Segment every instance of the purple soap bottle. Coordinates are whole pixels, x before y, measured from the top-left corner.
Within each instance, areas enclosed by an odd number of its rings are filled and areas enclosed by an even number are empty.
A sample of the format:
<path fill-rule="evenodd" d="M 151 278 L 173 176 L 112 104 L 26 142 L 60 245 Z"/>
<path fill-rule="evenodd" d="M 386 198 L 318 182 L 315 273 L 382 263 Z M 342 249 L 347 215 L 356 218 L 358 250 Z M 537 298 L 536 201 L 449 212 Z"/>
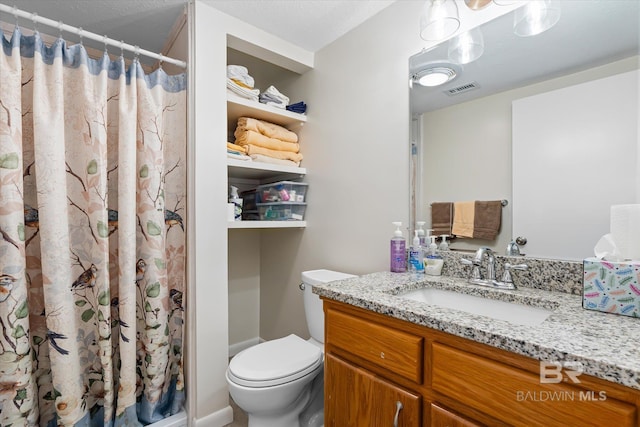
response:
<path fill-rule="evenodd" d="M 390 272 L 406 272 L 407 265 L 406 260 L 406 242 L 401 230 L 402 222 L 393 222 L 392 224 L 397 227 L 390 242 Z"/>

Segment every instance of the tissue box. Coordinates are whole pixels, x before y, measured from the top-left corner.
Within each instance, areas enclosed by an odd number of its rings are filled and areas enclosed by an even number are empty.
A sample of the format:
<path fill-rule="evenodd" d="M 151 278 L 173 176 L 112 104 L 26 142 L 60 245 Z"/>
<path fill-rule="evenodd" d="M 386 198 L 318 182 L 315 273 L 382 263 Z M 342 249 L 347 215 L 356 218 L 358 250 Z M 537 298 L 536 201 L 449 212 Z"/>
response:
<path fill-rule="evenodd" d="M 633 317 L 640 317 L 640 261 L 611 262 L 592 258 L 588 258 L 583 261 L 583 270 L 584 274 L 583 281 L 583 308 Z"/>

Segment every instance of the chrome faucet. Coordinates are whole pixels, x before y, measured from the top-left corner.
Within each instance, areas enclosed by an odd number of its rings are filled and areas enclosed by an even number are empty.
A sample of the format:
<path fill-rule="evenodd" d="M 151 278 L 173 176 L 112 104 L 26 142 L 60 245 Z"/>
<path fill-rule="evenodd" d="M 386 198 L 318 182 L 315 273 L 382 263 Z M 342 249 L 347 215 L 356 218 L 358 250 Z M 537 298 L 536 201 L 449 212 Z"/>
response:
<path fill-rule="evenodd" d="M 487 247 L 481 247 L 477 250 L 473 260 L 462 258 L 461 262 L 466 265 L 471 265 L 472 269 L 469 282 L 473 284 L 503 289 L 516 289 L 511 273 L 512 270 L 525 270 L 528 268 L 526 264 L 513 265 L 505 263 L 503 276 L 501 281 L 496 280 L 496 276 L 495 259 L 493 251 Z M 483 277 L 481 269 L 484 258 L 487 258 L 486 278 Z"/>
<path fill-rule="evenodd" d="M 473 265 L 470 280 L 484 280 L 481 270 L 482 263 L 485 256 L 487 257 L 487 280 L 495 280 L 496 277 L 495 272 L 495 258 L 491 249 L 487 247 L 480 247 L 476 252 L 476 254 L 473 260 L 462 258 L 461 262 L 466 265 Z"/>

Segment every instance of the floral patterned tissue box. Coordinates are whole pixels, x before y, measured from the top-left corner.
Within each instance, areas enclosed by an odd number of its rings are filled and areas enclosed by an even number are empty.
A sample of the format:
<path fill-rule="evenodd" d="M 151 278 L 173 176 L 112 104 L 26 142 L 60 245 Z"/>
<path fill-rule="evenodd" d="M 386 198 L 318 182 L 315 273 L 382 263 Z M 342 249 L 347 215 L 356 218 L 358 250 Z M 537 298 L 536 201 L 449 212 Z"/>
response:
<path fill-rule="evenodd" d="M 583 261 L 584 276 L 583 281 L 583 308 L 633 317 L 640 317 L 640 261 L 612 262 L 592 258 L 588 258 Z"/>

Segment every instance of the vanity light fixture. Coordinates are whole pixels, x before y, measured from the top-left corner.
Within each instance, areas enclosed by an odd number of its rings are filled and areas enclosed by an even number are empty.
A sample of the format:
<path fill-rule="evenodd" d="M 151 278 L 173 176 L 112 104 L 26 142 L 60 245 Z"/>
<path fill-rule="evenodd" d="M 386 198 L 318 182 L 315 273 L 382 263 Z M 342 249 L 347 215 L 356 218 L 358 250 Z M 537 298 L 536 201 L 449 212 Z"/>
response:
<path fill-rule="evenodd" d="M 514 11 L 514 33 L 519 36 L 524 37 L 538 35 L 554 26 L 558 22 L 561 13 L 560 6 L 550 0 L 537 0 L 530 1 L 524 6 L 519 8 Z"/>
<path fill-rule="evenodd" d="M 441 41 L 454 34 L 460 26 L 460 22 L 457 5 L 454 0 L 427 0 L 424 6 L 420 19 L 420 36 L 423 40 L 430 41 Z"/>
<path fill-rule="evenodd" d="M 457 73 L 451 68 L 443 66 L 436 66 L 424 69 L 416 73 L 412 78 L 412 80 L 423 86 L 430 87 L 438 86 L 446 83 L 452 80 L 456 77 Z"/>
<path fill-rule="evenodd" d="M 483 35 L 479 27 L 477 27 L 458 35 L 449 41 L 448 52 L 448 60 L 457 64 L 468 64 L 478 59 L 484 53 L 484 42 Z"/>

